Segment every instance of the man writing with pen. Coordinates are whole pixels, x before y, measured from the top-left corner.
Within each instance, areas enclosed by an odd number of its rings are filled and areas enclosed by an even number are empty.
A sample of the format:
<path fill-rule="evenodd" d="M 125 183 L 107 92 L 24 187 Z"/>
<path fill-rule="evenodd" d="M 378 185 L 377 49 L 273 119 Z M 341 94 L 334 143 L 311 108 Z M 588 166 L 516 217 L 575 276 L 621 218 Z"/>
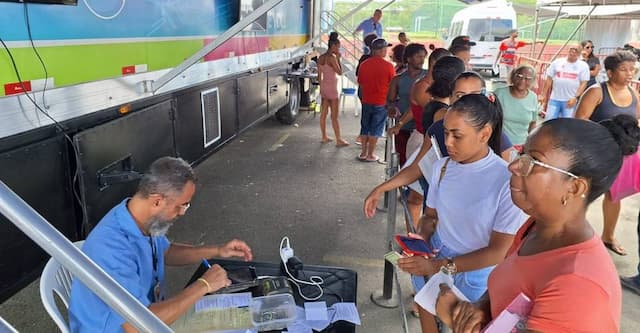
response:
<path fill-rule="evenodd" d="M 196 188 L 196 176 L 188 163 L 178 158 L 164 157 L 155 161 L 140 181 L 137 191 L 133 197 L 124 200 L 107 213 L 86 239 L 81 250 L 160 319 L 167 324 L 171 324 L 190 309 L 201 297 L 231 284 L 224 269 L 217 265 L 210 267 L 201 277 L 178 294 L 169 298 L 164 298 L 164 266 L 196 264 L 213 257 L 240 257 L 247 261 L 252 260 L 253 256 L 250 247 L 243 241 L 233 240 L 221 246 L 205 246 L 197 247 L 169 242 L 165 234 L 179 216 L 184 215 L 189 207 Z M 73 280 L 69 312 L 70 327 L 72 332 L 136 332 L 135 328 L 78 280 Z"/>

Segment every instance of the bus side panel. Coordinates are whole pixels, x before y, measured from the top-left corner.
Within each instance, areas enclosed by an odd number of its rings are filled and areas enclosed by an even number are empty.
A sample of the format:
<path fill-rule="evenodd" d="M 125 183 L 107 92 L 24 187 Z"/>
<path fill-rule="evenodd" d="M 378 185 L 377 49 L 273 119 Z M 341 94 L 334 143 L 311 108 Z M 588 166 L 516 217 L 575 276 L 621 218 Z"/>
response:
<path fill-rule="evenodd" d="M 11 151 L 0 154 L 0 179 L 70 240 L 77 240 L 76 217 L 74 210 L 72 189 L 70 184 L 69 165 L 68 143 L 61 135 Z M 0 303 L 34 279 L 41 271 L 35 267 L 42 268 L 48 259 L 48 255 L 22 232 L 0 214 L 0 234 L 2 238 L 0 246 Z"/>
<path fill-rule="evenodd" d="M 288 93 L 289 85 L 286 78 L 287 73 L 287 69 L 283 67 L 284 68 L 276 68 L 268 71 L 268 111 L 271 115 L 277 111 L 288 103 Z"/>
<path fill-rule="evenodd" d="M 238 131 L 238 118 L 236 104 L 236 79 L 232 78 L 212 85 L 201 86 L 196 89 L 191 89 L 185 93 L 177 96 L 177 106 L 175 122 L 176 136 L 176 147 L 178 155 L 184 159 L 192 163 L 200 159 L 208 153 L 223 145 L 227 141 L 235 136 Z M 211 143 L 205 148 L 205 142 L 203 126 L 204 120 L 201 93 L 212 89 L 217 89 L 219 105 L 220 121 L 221 129 L 220 138 Z"/>
<path fill-rule="evenodd" d="M 114 205 L 135 192 L 137 181 L 120 181 L 106 187 L 97 182 L 99 174 L 105 175 L 125 172 L 130 170 L 144 172 L 155 159 L 164 156 L 175 156 L 173 121 L 173 108 L 174 100 L 170 99 L 123 117 L 81 132 L 74 136 L 80 155 L 80 172 L 81 188 L 88 217 L 88 222 L 91 228 L 96 225 L 99 221 Z"/>
<path fill-rule="evenodd" d="M 267 115 L 267 72 L 260 72 L 249 76 L 238 78 L 238 104 L 239 126 L 240 131 L 242 131 Z"/>

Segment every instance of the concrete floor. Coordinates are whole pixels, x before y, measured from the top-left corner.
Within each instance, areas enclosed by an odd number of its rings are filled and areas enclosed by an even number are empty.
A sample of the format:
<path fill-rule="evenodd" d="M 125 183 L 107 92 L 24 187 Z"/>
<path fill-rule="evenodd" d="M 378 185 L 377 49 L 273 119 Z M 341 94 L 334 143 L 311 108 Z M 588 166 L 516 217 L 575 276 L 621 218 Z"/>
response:
<path fill-rule="evenodd" d="M 337 148 L 332 144 L 320 145 L 318 121 L 311 113 L 301 113 L 295 126 L 284 126 L 271 119 L 246 132 L 197 167 L 200 182 L 190 210 L 170 231 L 169 236 L 174 241 L 193 243 L 220 243 L 235 237 L 246 240 L 252 247 L 257 261 L 278 262 L 278 249 L 281 237 L 289 236 L 296 254 L 307 264 L 340 266 L 355 269 L 359 273 L 358 306 L 363 321 L 357 332 L 402 332 L 401 310 L 397 309 L 382 309 L 369 300 L 370 293 L 382 289 L 382 257 L 385 252 L 386 214 L 379 214 L 371 220 L 365 220 L 362 213 L 362 201 L 372 187 L 384 180 L 384 166 L 376 163 L 363 163 L 355 160 L 360 148 L 354 145 L 344 148 Z M 56 328 L 45 312 L 40 301 L 37 280 L 11 299 L 0 305 L 0 315 L 22 332 L 55 332 Z M 625 257 L 613 256 L 614 262 L 622 275 L 632 274 L 639 259 L 635 229 L 640 199 L 639 195 L 623 201 L 623 209 L 617 231 L 618 238 L 631 254 Z M 622 333 L 640 332 L 640 296 L 624 291 L 623 302 Z M 183 287 L 196 267 L 182 267 L 168 269 L 167 278 L 171 294 Z M 347 111 L 340 118 L 345 138 L 352 142 L 359 129 L 359 119 Z M 600 202 L 595 202 L 589 211 L 589 219 L 597 230 L 602 229 Z M 406 274 L 399 273 L 404 303 L 409 306 L 410 285 Z M 409 332 L 419 332 L 418 320 L 409 316 Z M 379 155 L 383 156 L 383 143 L 379 143 Z"/>

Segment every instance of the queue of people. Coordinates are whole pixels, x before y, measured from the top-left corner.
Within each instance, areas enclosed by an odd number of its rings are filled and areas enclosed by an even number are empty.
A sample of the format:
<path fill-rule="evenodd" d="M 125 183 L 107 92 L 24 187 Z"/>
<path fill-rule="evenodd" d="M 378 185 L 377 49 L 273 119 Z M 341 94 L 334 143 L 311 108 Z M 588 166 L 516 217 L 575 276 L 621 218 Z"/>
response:
<path fill-rule="evenodd" d="M 531 65 L 509 67 L 509 85 L 487 94 L 484 80 L 479 74 L 465 70 L 465 54 L 473 42 L 461 35 L 458 44 L 449 47 L 459 55 L 435 57 L 422 77 L 414 80 L 408 100 L 410 112 L 396 112 L 400 117 L 397 125 L 389 130 L 390 135 L 400 135 L 408 122 L 414 121 L 417 133 L 423 136 L 421 148 L 408 158 L 398 174 L 374 188 L 364 201 L 364 215 L 372 218 L 383 192 L 420 182 L 424 203 L 421 209 L 409 202 L 418 233 L 408 236 L 424 240 L 434 253 L 433 257 L 408 255 L 398 260 L 398 268 L 411 274 L 416 293 L 431 276 L 443 270 L 453 276 L 453 283 L 471 303 L 458 299 L 448 287 L 443 286 L 437 301 L 437 317 L 417 306 L 422 332 L 439 332 L 443 324 L 458 332 L 477 332 L 498 316 L 520 292 L 532 299 L 533 307 L 525 325 L 529 331 L 561 331 L 614 332 L 620 329 L 621 285 L 640 295 L 640 263 L 637 275 L 620 278 L 606 250 L 626 254 L 613 236 L 622 198 L 640 191 L 640 158 L 638 152 L 640 141 L 638 94 L 628 87 L 634 71 L 635 56 L 618 51 L 603 61 L 609 80 L 603 84 L 587 85 L 599 65 L 589 58 L 593 44 L 588 41 L 570 49 L 569 56 L 552 64 L 545 74 L 547 78 L 540 97 L 532 90 L 538 73 Z M 586 218 L 586 208 L 604 193 L 605 227 L 599 238 Z M 546 121 L 538 126 L 539 102 L 545 103 L 546 92 L 551 92 Z M 423 159 L 432 149 L 435 141 L 444 157 L 434 162 Z M 398 98 L 408 98 L 397 93 L 396 83 L 388 97 L 399 105 Z M 443 67 L 455 75 L 450 79 L 443 75 Z"/>

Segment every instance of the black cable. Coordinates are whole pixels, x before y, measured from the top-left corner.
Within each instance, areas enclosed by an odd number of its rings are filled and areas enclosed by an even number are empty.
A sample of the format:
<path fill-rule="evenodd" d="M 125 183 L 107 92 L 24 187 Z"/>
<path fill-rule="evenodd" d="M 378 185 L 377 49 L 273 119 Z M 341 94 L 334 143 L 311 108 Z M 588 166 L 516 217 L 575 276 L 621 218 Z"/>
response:
<path fill-rule="evenodd" d="M 80 155 L 73 141 L 66 132 L 66 128 L 38 105 L 36 101 L 29 95 L 21 77 L 15 60 L 10 50 L 2 38 L 0 36 L 0 42 L 8 55 L 17 78 L 25 95 L 30 102 L 55 125 L 70 144 L 73 149 L 76 163 L 72 186 L 75 199 L 77 200 L 81 208 L 82 213 L 81 236 L 86 235 L 86 228 L 88 224 L 87 217 L 86 208 L 82 201 L 75 185 L 76 185 L 79 175 Z"/>
<path fill-rule="evenodd" d="M 48 109 L 45 99 L 45 94 L 47 86 L 48 78 L 48 71 L 43 60 L 42 59 L 34 43 L 31 31 L 29 18 L 28 7 L 27 1 L 24 4 L 24 16 L 28 34 L 29 39 L 31 46 L 39 61 L 44 71 L 45 76 L 44 86 L 42 92 L 42 100 L 44 108 Z M 35 91 L 34 94 L 35 97 Z"/>

